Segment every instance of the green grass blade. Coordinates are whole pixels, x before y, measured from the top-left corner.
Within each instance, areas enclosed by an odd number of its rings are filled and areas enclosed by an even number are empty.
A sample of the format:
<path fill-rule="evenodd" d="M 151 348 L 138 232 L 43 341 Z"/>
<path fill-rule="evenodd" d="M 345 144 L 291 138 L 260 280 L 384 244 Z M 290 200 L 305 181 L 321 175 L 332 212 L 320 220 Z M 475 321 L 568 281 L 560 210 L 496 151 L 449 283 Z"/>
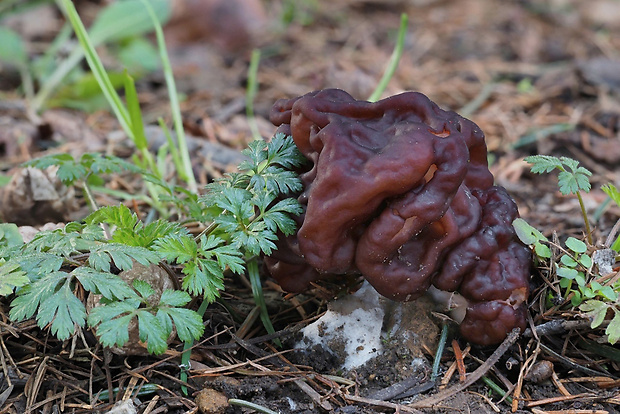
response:
<path fill-rule="evenodd" d="M 264 414 L 278 414 L 277 412 L 267 408 L 251 402 L 239 399 L 232 399 L 232 398 L 227 401 L 231 405 L 239 406 L 240 407 L 249 408 L 254 411 Z"/>
<path fill-rule="evenodd" d="M 92 32 L 89 38 L 91 45 L 95 47 L 111 39 L 118 39 L 119 37 L 142 34 L 152 29 L 152 25 L 146 23 L 143 21 L 151 18 L 135 13 L 136 1 L 124 1 L 114 3 L 106 7 L 98 17 L 93 25 Z M 45 81 L 32 101 L 31 106 L 34 113 L 39 112 L 45 103 L 67 75 L 81 62 L 85 54 L 85 48 L 76 47 L 70 52 L 69 56 L 60 63 L 54 71 Z M 169 18 L 171 12 L 167 1 L 157 0 L 156 5 L 159 19 L 163 21 Z M 69 10 L 68 5 L 72 9 L 71 13 L 78 16 L 70 0 L 56 0 L 61 9 Z M 87 33 L 83 26 L 80 21 L 83 32 Z M 76 27 L 71 20 L 72 26 Z"/>
<path fill-rule="evenodd" d="M 407 32 L 408 18 L 407 14 L 403 13 L 401 16 L 401 20 L 397 40 L 395 47 L 383 76 L 379 82 L 375 90 L 367 100 L 371 102 L 375 102 L 380 99 L 380 98 L 394 74 L 401 58 L 403 51 L 406 32 Z"/>
<path fill-rule="evenodd" d="M 105 96 L 125 133 L 135 142 L 135 138 L 131 126 L 131 121 L 127 110 L 113 86 L 98 55 L 78 14 L 71 0 L 61 0 L 65 12 L 85 53 L 86 59 L 95 77 L 99 83 Z"/>
<path fill-rule="evenodd" d="M 187 383 L 188 377 L 188 373 L 190 366 L 191 349 L 192 349 L 194 342 L 193 340 L 184 342 L 183 351 L 181 357 L 181 366 L 180 377 L 179 377 L 183 384 Z M 197 312 L 201 317 L 203 317 L 210 302 L 204 298 Z M 184 395 L 188 395 L 188 390 L 185 385 L 181 385 L 181 389 Z"/>
<path fill-rule="evenodd" d="M 184 167 L 183 162 L 180 156 L 178 149 L 173 140 L 169 129 L 162 118 L 158 118 L 158 122 L 166 138 L 168 145 L 170 154 L 177 171 L 184 171 Z"/>
<path fill-rule="evenodd" d="M 271 322 L 262 291 L 262 287 L 257 260 L 255 257 L 247 261 L 247 267 L 250 283 L 251 283 L 253 296 L 256 304 L 260 309 L 260 317 L 266 330 L 270 334 L 274 334 L 275 330 Z M 281 347 L 281 342 L 275 337 L 274 342 L 277 346 Z"/>
<path fill-rule="evenodd" d="M 184 168 L 178 171 L 179 175 L 188 185 L 189 190 L 195 193 L 197 192 L 197 184 L 192 167 L 181 116 L 180 105 L 173 73 L 167 51 L 165 45 L 164 37 L 162 28 L 153 9 L 147 0 L 142 1 L 153 21 L 164 74 L 168 90 L 175 132 L 177 137 L 178 149 Z"/>
<path fill-rule="evenodd" d="M 248 71 L 248 81 L 246 93 L 246 114 L 250 128 L 251 128 L 253 138 L 256 140 L 262 140 L 254 114 L 254 108 L 253 106 L 258 87 L 257 75 L 261 53 L 259 49 L 254 49 L 252 52 L 251 59 Z"/>
<path fill-rule="evenodd" d="M 152 154 L 149 152 L 147 139 L 145 135 L 143 120 L 134 80 L 125 70 L 124 76 L 125 96 L 133 134 L 134 138 L 134 143 L 148 165 L 150 169 L 157 177 L 161 177 L 159 169 L 156 164 Z"/>
<path fill-rule="evenodd" d="M 134 80 L 125 69 L 124 76 L 124 81 L 125 97 L 127 104 L 127 108 L 134 137 L 134 143 L 137 149 L 141 150 L 148 149 L 148 143 L 144 131 L 144 127 L 137 93 Z"/>

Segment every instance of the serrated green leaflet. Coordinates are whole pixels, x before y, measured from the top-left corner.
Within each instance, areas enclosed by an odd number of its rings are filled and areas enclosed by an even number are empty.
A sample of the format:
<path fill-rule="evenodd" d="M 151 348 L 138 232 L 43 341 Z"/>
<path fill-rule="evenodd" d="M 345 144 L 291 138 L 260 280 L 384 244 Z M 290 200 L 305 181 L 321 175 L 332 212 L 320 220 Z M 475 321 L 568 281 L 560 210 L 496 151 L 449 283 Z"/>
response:
<path fill-rule="evenodd" d="M 0 223 L 0 246 L 4 246 L 11 247 L 20 246 L 24 243 L 21 235 L 18 228 L 16 224 L 10 223 Z"/>
<path fill-rule="evenodd" d="M 33 283 L 24 287 L 19 291 L 18 295 L 11 303 L 10 317 L 14 320 L 24 320 L 32 317 L 38 309 L 40 304 L 45 302 L 49 297 L 55 293 L 61 283 L 65 282 L 70 276 L 65 272 L 59 271 L 56 271 L 45 274 Z"/>
<path fill-rule="evenodd" d="M 68 279 L 56 292 L 48 297 L 41 304 L 36 318 L 40 329 L 50 324 L 51 333 L 61 340 L 67 340 L 73 333 L 76 326 L 83 327 L 86 320 L 86 310 L 84 304 L 73 294 Z"/>
<path fill-rule="evenodd" d="M 13 293 L 14 289 L 25 285 L 30 281 L 25 272 L 21 270 L 18 264 L 14 263 L 8 264 L 0 262 L 0 296 L 7 296 Z"/>
<path fill-rule="evenodd" d="M 191 298 L 186 292 L 181 291 L 169 290 L 165 290 L 162 294 L 160 300 L 160 306 L 163 305 L 173 307 L 180 307 L 185 305 L 190 302 Z"/>
<path fill-rule="evenodd" d="M 89 258 L 89 263 L 94 269 L 110 272 L 110 261 L 112 260 L 117 268 L 123 270 L 130 270 L 133 266 L 133 260 L 143 265 L 158 263 L 160 259 L 158 254 L 143 247 L 137 246 L 132 246 L 119 243 L 108 243 L 99 245 L 92 249 Z"/>
<path fill-rule="evenodd" d="M 138 279 L 137 279 L 133 281 L 132 285 L 133 287 L 143 299 L 147 299 L 151 296 L 155 294 L 155 290 L 153 288 L 148 282 Z"/>
<path fill-rule="evenodd" d="M 187 264 L 183 270 L 185 276 L 182 281 L 182 285 L 183 289 L 188 291 L 194 295 L 204 295 L 204 299 L 212 303 L 219 295 L 219 291 L 224 289 L 223 278 L 223 270 L 216 261 L 205 259 L 198 259 Z"/>
<path fill-rule="evenodd" d="M 123 299 L 135 296 L 134 291 L 119 276 L 112 274 L 107 271 L 99 271 L 89 267 L 83 266 L 75 269 L 72 273 L 80 282 L 86 290 L 96 294 L 100 294 L 105 298 L 111 300 L 116 300 Z"/>
<path fill-rule="evenodd" d="M 168 334 L 156 316 L 147 311 L 141 310 L 137 312 L 139 329 L 139 336 L 141 341 L 146 342 L 148 352 L 156 354 L 161 354 L 167 350 L 167 338 Z"/>
<path fill-rule="evenodd" d="M 41 169 L 45 169 L 51 166 L 57 166 L 56 176 L 66 185 L 70 185 L 79 180 L 84 180 L 91 174 L 103 174 L 128 170 L 136 172 L 140 170 L 135 166 L 115 156 L 104 155 L 97 153 L 87 153 L 82 155 L 79 161 L 74 159 L 70 154 L 63 154 L 48 155 L 25 163 L 23 165 Z"/>
<path fill-rule="evenodd" d="M 164 307 L 159 309 L 158 315 L 166 316 L 168 320 L 172 320 L 176 328 L 178 337 L 183 341 L 196 340 L 200 338 L 204 331 L 204 326 L 201 317 L 195 312 L 189 309 L 174 307 Z"/>
<path fill-rule="evenodd" d="M 128 327 L 131 320 L 135 316 L 132 314 L 128 314 L 114 319 L 108 318 L 97 327 L 96 331 L 100 341 L 103 345 L 108 347 L 124 345 L 129 339 Z M 92 317 L 94 313 L 96 317 L 93 320 L 101 318 L 100 312 L 96 311 L 100 308 L 97 308 L 90 312 Z M 89 317 L 89 323 L 92 327 L 94 324 Z"/>
<path fill-rule="evenodd" d="M 552 172 L 555 168 L 559 170 L 559 188 L 563 195 L 574 194 L 581 190 L 587 192 L 590 190 L 591 186 L 588 178 L 592 173 L 583 167 L 579 167 L 577 161 L 567 157 L 557 157 L 545 155 L 526 156 L 525 161 L 531 164 L 531 172 L 539 174 Z"/>
<path fill-rule="evenodd" d="M 155 241 L 154 246 L 157 252 L 167 261 L 173 263 L 183 264 L 195 259 L 198 257 L 198 247 L 192 237 L 188 235 L 173 235 Z"/>

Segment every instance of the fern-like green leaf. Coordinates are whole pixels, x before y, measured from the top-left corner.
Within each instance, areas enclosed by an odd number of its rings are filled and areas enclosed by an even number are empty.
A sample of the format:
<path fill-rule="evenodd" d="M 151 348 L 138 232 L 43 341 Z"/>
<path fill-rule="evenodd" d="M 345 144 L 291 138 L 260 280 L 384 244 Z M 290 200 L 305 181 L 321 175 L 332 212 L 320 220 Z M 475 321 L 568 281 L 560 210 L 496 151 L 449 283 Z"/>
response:
<path fill-rule="evenodd" d="M 185 275 L 182 281 L 182 288 L 193 295 L 203 295 L 208 302 L 213 302 L 219 295 L 219 291 L 224 289 L 223 276 L 223 270 L 215 260 L 201 259 L 187 263 L 183 270 Z"/>
<path fill-rule="evenodd" d="M 98 224 L 105 223 L 111 226 L 115 226 L 121 228 L 135 229 L 139 222 L 137 215 L 130 210 L 127 206 L 121 204 L 117 206 L 108 206 L 100 208 L 92 213 L 83 220 L 89 224 Z"/>
<path fill-rule="evenodd" d="M 30 318 L 33 316 L 41 304 L 46 303 L 49 298 L 58 290 L 60 285 L 62 285 L 71 277 L 68 273 L 60 271 L 53 271 L 42 276 L 32 284 L 24 286 L 18 293 L 18 296 L 11 302 L 10 319 L 19 321 Z"/>
<path fill-rule="evenodd" d="M 22 271 L 24 271 L 30 280 L 34 281 L 46 274 L 55 272 L 59 270 L 63 264 L 64 261 L 62 257 L 49 253 L 30 252 L 26 253 L 22 253 L 11 258 L 10 263 L 17 263 Z"/>
<path fill-rule="evenodd" d="M 25 244 L 19 230 L 18 226 L 13 223 L 0 223 L 0 247 L 16 247 Z"/>
<path fill-rule="evenodd" d="M 198 247 L 193 238 L 187 234 L 182 235 L 170 235 L 154 242 L 154 247 L 157 253 L 163 257 L 166 260 L 172 263 L 184 264 L 197 258 L 198 252 Z"/>
<path fill-rule="evenodd" d="M 84 305 L 73 293 L 68 279 L 56 292 L 48 297 L 45 301 L 41 302 L 36 318 L 38 325 L 42 329 L 50 323 L 51 333 L 61 340 L 66 340 L 73 334 L 76 326 L 83 327 L 86 320 L 86 310 Z"/>
<path fill-rule="evenodd" d="M 75 181 L 87 179 L 87 175 L 117 172 L 128 170 L 135 172 L 141 171 L 140 168 L 117 157 L 98 153 L 89 153 L 83 154 L 79 161 L 75 160 L 70 154 L 64 153 L 48 155 L 25 163 L 23 165 L 41 169 L 45 169 L 51 166 L 58 167 L 56 174 L 59 179 L 66 185 L 72 185 Z"/>
<path fill-rule="evenodd" d="M 177 335 L 183 341 L 187 341 L 200 338 L 204 331 L 204 326 L 202 322 L 202 318 L 193 310 L 182 308 L 192 299 L 186 292 L 180 291 L 165 290 L 161 296 L 156 317 L 169 335 L 172 330 L 172 325 L 176 325 Z"/>
<path fill-rule="evenodd" d="M 105 298 L 109 300 L 120 300 L 136 296 L 133 290 L 129 287 L 127 283 L 118 276 L 105 271 L 99 271 L 87 266 L 82 266 L 73 270 L 72 273 L 82 285 L 84 289 L 95 294 L 100 294 Z"/>
<path fill-rule="evenodd" d="M 533 156 L 529 156 L 524 159 L 526 162 L 532 164 L 531 168 L 531 172 L 536 174 L 549 173 L 556 169 L 562 169 L 562 161 L 557 157 L 546 155 L 535 155 Z"/>
<path fill-rule="evenodd" d="M 163 306 L 172 307 L 182 307 L 186 305 L 191 301 L 191 298 L 185 291 L 171 290 L 168 289 L 163 291 L 159 302 L 159 307 Z"/>
<path fill-rule="evenodd" d="M 44 252 L 60 256 L 69 257 L 74 254 L 86 252 L 96 247 L 103 236 L 101 229 L 97 230 L 93 227 L 88 227 L 88 232 L 86 238 L 81 232 L 86 228 L 79 223 L 72 222 L 67 224 L 64 229 L 58 229 L 50 231 L 43 231 L 37 234 L 32 241 L 25 245 L 24 250 L 25 253 Z"/>
<path fill-rule="evenodd" d="M 117 268 L 123 270 L 130 270 L 133 266 L 133 260 L 143 265 L 158 263 L 160 259 L 158 254 L 146 248 L 137 246 L 133 246 L 117 243 L 107 243 L 99 245 L 92 249 L 88 260 L 90 265 L 97 270 L 106 272 L 110 272 L 110 261 L 112 260 Z"/>
<path fill-rule="evenodd" d="M 308 161 L 301 153 L 295 144 L 292 138 L 282 133 L 277 133 L 267 145 L 267 150 L 268 154 L 267 158 L 271 164 L 275 164 L 287 169 L 292 169 L 300 167 Z"/>
<path fill-rule="evenodd" d="M 158 318 L 161 324 L 161 319 L 171 319 L 176 328 L 178 337 L 181 341 L 198 340 L 204 332 L 204 327 L 202 319 L 195 311 L 188 309 L 177 307 L 161 307 L 158 312 Z"/>
<path fill-rule="evenodd" d="M 64 153 L 49 155 L 23 163 L 23 165 L 43 170 L 51 166 L 57 166 L 56 176 L 66 185 L 72 185 L 75 181 L 84 179 L 88 173 L 88 168 L 74 159 L 70 154 Z"/>
<path fill-rule="evenodd" d="M 201 254 L 207 258 L 215 258 L 220 268 L 225 269 L 227 268 L 234 273 L 239 274 L 243 273 L 245 269 L 245 262 L 243 259 L 241 251 L 233 246 L 223 244 L 219 246 L 208 249 L 206 247 L 207 244 L 201 242 Z"/>
<path fill-rule="evenodd" d="M 133 287 L 143 299 L 143 302 L 147 302 L 145 301 L 151 296 L 155 294 L 155 292 L 151 285 L 147 282 L 142 280 L 136 279 L 138 280 L 134 280 L 132 285 Z"/>
<path fill-rule="evenodd" d="M 590 192 L 591 187 L 589 177 L 593 174 L 584 167 L 580 167 L 578 161 L 571 158 L 565 157 L 560 158 L 547 155 L 526 156 L 525 161 L 532 164 L 531 172 L 540 174 L 544 173 L 548 173 L 556 169 L 559 169 L 558 183 L 560 192 L 565 195 L 571 194 L 576 194 L 580 191 Z"/>
<path fill-rule="evenodd" d="M 138 310 L 137 314 L 138 318 L 139 334 L 140 340 L 147 343 L 147 352 L 155 354 L 161 354 L 167 350 L 167 341 L 169 334 L 159 321 L 157 317 L 151 313 L 145 310 Z"/>
<path fill-rule="evenodd" d="M 26 274 L 26 272 L 22 271 L 17 263 L 3 263 L 0 259 L 0 296 L 7 296 L 13 293 L 14 289 L 25 285 L 30 281 Z"/>
<path fill-rule="evenodd" d="M 105 346 L 109 347 L 116 346 L 123 346 L 129 339 L 129 335 L 128 330 L 130 321 L 134 318 L 140 302 L 124 301 L 120 302 L 115 302 L 96 307 L 91 310 L 88 319 L 89 326 L 96 327 L 96 332 L 99 337 L 100 342 Z"/>

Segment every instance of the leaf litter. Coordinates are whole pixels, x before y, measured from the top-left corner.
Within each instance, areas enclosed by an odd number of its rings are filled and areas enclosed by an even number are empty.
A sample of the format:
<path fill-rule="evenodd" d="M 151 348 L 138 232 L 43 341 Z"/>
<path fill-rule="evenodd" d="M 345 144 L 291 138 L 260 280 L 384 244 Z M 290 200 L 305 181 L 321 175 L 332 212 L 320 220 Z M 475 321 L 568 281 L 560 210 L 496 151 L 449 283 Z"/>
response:
<path fill-rule="evenodd" d="M 287 24 L 281 23 L 290 1 L 264 1 L 263 10 L 269 23 L 255 39 L 255 45 L 269 50 L 257 71 L 259 84 L 254 111 L 262 135 L 271 136 L 274 129 L 266 120 L 271 104 L 278 98 L 296 96 L 314 89 L 337 86 L 365 99 L 379 78 L 390 55 L 401 11 L 408 13 L 411 22 L 403 59 L 385 95 L 411 89 L 422 92 L 441 105 L 470 117 L 486 132 L 494 176 L 517 200 L 522 216 L 549 239 L 583 236 L 578 201 L 559 192 L 554 177 L 532 175 L 522 158 L 536 154 L 572 157 L 592 172 L 592 190 L 582 196 L 591 217 L 607 198 L 600 184 L 618 181 L 620 113 L 615 57 L 620 47 L 617 24 L 609 20 L 614 1 L 598 0 L 591 2 L 502 2 L 491 0 L 390 2 L 340 0 L 331 2 L 302 1 Z M 433 413 L 460 410 L 474 412 L 618 412 L 618 349 L 602 341 L 606 321 L 595 331 L 579 315 L 546 306 L 546 293 L 553 288 L 542 283 L 531 299 L 532 328 L 520 339 L 497 349 L 504 353 L 493 356 L 494 349 L 474 349 L 458 354 L 459 342 L 445 350 L 439 374 L 448 391 L 458 389 L 448 400 L 425 394 L 414 399 L 418 409 L 408 405 L 412 397 L 373 398 L 381 390 L 399 384 L 410 391 L 426 393 L 437 342 L 419 344 L 416 355 L 402 342 L 385 338 L 385 358 L 350 372 L 341 372 L 331 353 L 319 350 L 308 361 L 290 349 L 299 330 L 324 312 L 330 299 L 344 288 L 332 285 L 318 286 L 303 295 L 285 295 L 273 282 L 265 281 L 264 294 L 277 333 L 268 335 L 262 330 L 247 279 L 225 274 L 222 300 L 207 309 L 205 335 L 193 346 L 187 397 L 180 392 L 178 352 L 174 346 L 164 355 L 119 358 L 100 346 L 91 331 L 82 331 L 60 343 L 32 320 L 9 324 L 6 315 L 0 323 L 0 359 L 4 389 L 0 396 L 3 413 L 61 409 L 67 412 L 107 412 L 115 402 L 134 398 L 140 412 L 198 412 L 198 395 L 211 390 L 226 397 L 247 400 L 281 412 L 424 412 L 424 402 L 438 404 Z M 170 49 L 184 100 L 182 104 L 183 121 L 194 136 L 193 165 L 202 186 L 234 170 L 252 134 L 244 112 L 249 47 L 228 51 L 219 44 L 182 40 Z M 38 120 L 19 103 L 19 76 L 9 67 L 2 67 L 0 171 L 4 177 L 19 177 L 19 164 L 38 155 L 68 153 L 77 158 L 97 147 L 117 156 L 130 156 L 134 150 L 119 134 L 117 122 L 106 112 L 85 113 L 64 109 L 46 110 Z M 33 226 L 74 220 L 65 215 L 85 200 L 61 194 L 49 219 L 31 208 L 32 201 L 1 203 L 0 212 L 6 222 L 23 213 Z M 138 86 L 148 123 L 167 114 L 162 75 L 155 71 L 139 81 Z M 603 240 L 620 215 L 618 207 L 608 207 L 593 221 L 595 242 Z M 140 181 L 128 174 L 112 174 L 108 188 L 132 194 L 142 191 Z M 452 378 L 460 364 L 467 378 L 487 377 L 511 394 L 505 398 L 492 392 L 488 384 Z M 15 199 L 17 193 L 33 193 L 24 183 L 1 186 L 2 200 Z M 530 381 L 541 361 L 552 362 L 551 375 L 541 382 Z M 114 192 L 96 194 L 100 206 L 119 204 Z M 33 46 L 45 45 L 45 34 L 24 32 Z M 134 211 L 146 215 L 146 205 L 137 198 L 131 202 Z M 275 348 L 270 341 L 279 336 L 285 348 Z M 97 2 L 83 2 L 96 16 Z M 594 309 L 597 324 L 603 311 Z M 617 269 L 612 269 L 608 278 L 617 278 Z M 237 405 L 226 412 L 244 412 Z M 47 177 L 46 186 L 59 192 Z M 8 209 L 23 206 L 21 214 Z M 8 305 L 3 302 L 3 314 L 8 315 Z M 45 27 L 59 28 L 54 20 Z"/>

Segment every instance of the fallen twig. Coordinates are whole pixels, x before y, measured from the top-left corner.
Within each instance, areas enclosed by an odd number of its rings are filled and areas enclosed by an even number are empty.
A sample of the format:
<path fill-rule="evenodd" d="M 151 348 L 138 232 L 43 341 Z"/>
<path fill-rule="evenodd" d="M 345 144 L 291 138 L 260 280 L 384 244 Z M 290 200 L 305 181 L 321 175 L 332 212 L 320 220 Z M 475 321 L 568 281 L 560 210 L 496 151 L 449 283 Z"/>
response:
<path fill-rule="evenodd" d="M 547 336 L 555 334 L 564 333 L 572 330 L 590 328 L 591 321 L 587 319 L 579 320 L 570 320 L 556 319 L 539 325 L 534 328 L 537 336 Z M 532 337 L 534 332 L 529 328 L 524 331 L 523 336 L 527 338 Z"/>
<path fill-rule="evenodd" d="M 514 328 L 504 341 L 486 361 L 468 377 L 465 382 L 457 384 L 450 388 L 445 389 L 430 397 L 410 404 L 409 407 L 418 408 L 424 408 L 431 407 L 465 389 L 480 379 L 500 358 L 517 339 L 520 332 L 520 328 Z"/>
<path fill-rule="evenodd" d="M 421 411 L 418 410 L 409 406 L 378 400 L 371 399 L 358 396 L 343 394 L 343 398 L 346 400 L 359 403 L 363 403 L 371 405 L 389 408 L 395 409 L 397 413 L 398 412 L 416 413 L 421 414 Z"/>

